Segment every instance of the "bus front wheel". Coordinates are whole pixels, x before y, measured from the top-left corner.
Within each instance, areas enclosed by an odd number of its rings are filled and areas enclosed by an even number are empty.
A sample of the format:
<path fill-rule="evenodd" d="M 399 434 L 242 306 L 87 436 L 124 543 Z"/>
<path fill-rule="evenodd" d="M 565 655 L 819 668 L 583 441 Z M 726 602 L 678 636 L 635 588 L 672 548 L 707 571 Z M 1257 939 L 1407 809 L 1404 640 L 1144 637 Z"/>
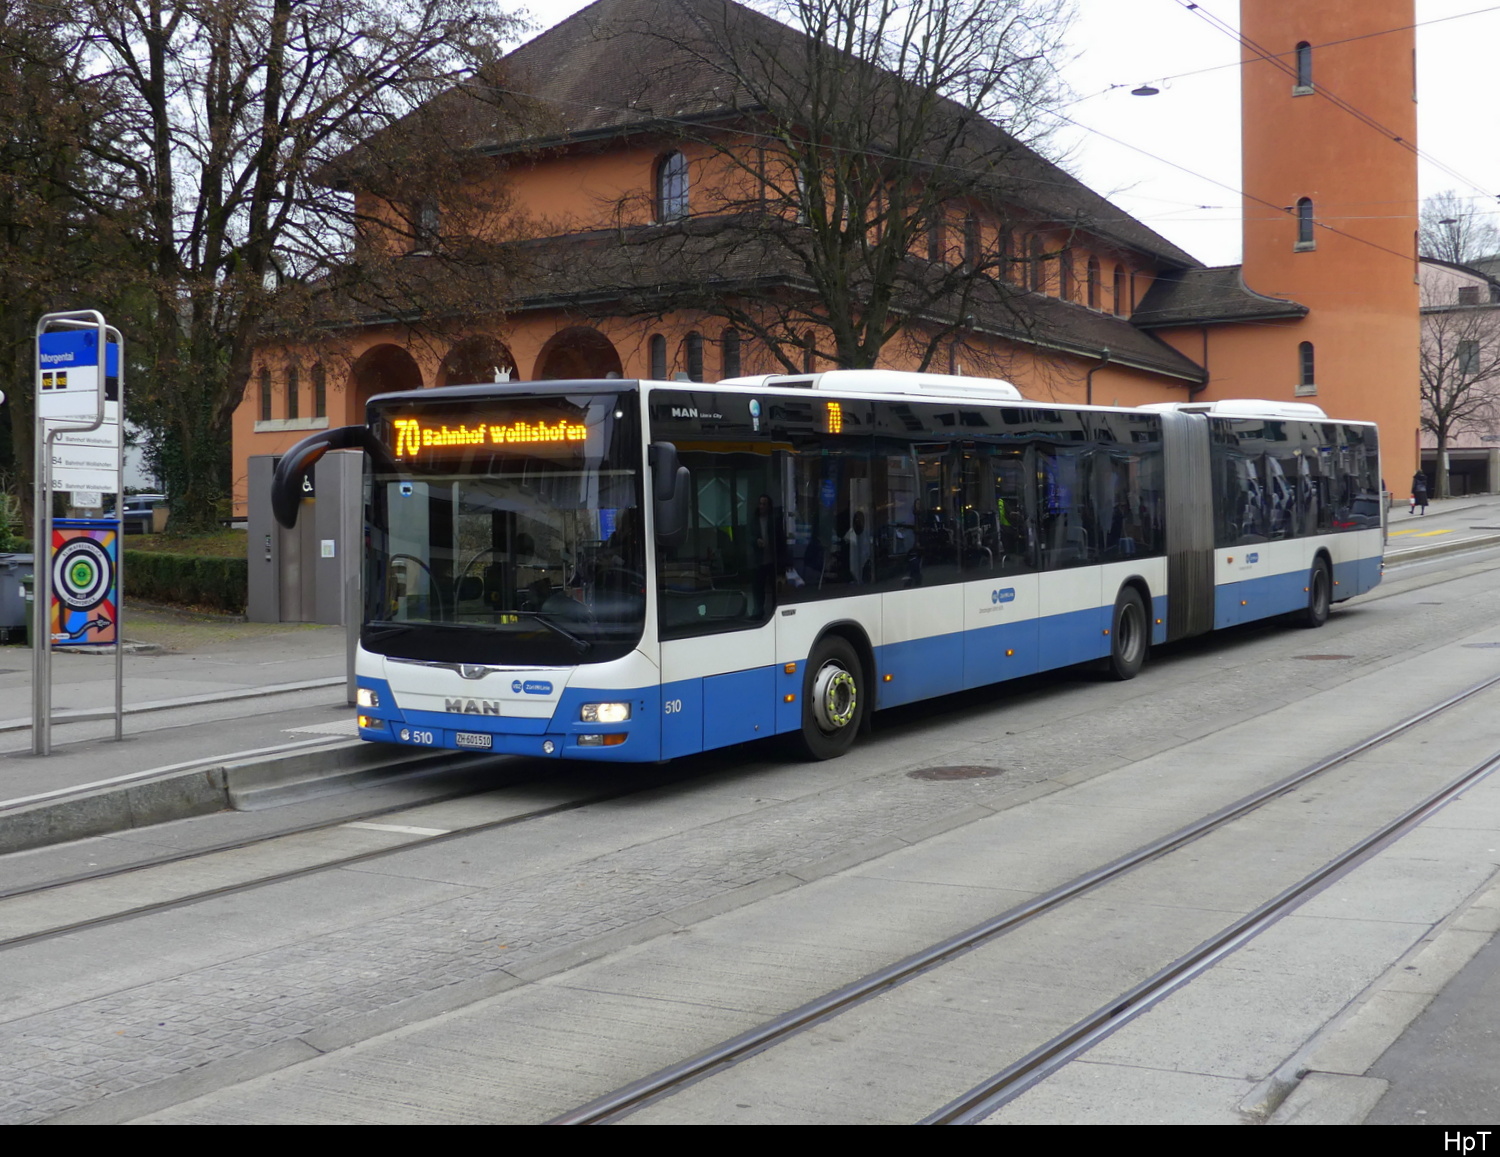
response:
<path fill-rule="evenodd" d="M 802 720 L 799 738 L 802 751 L 811 759 L 824 760 L 842 756 L 852 745 L 867 708 L 862 667 L 854 649 L 845 639 L 835 636 L 821 641 L 807 664 L 803 681 Z"/>
<path fill-rule="evenodd" d="M 1134 678 L 1143 666 L 1148 648 L 1149 630 L 1143 601 L 1138 591 L 1132 587 L 1125 587 L 1119 592 L 1112 617 L 1111 652 L 1108 662 L 1108 673 L 1112 678 L 1122 681 Z"/>

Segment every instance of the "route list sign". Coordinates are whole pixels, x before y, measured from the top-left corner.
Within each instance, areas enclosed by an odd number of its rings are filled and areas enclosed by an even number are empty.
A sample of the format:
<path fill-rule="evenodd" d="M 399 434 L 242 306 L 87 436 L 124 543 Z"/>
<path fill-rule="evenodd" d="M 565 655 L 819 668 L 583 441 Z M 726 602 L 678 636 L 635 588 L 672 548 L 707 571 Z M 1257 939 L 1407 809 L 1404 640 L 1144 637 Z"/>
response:
<path fill-rule="evenodd" d="M 104 381 L 100 381 L 99 337 L 95 329 L 43 333 L 38 339 L 39 376 L 36 414 L 45 427 L 54 429 L 93 421 L 98 414 L 98 395 L 102 383 L 105 393 L 103 424 L 93 430 L 56 433 L 51 450 L 52 484 L 55 489 L 118 493 L 121 434 L 119 387 L 119 346 L 111 342 L 106 349 Z"/>

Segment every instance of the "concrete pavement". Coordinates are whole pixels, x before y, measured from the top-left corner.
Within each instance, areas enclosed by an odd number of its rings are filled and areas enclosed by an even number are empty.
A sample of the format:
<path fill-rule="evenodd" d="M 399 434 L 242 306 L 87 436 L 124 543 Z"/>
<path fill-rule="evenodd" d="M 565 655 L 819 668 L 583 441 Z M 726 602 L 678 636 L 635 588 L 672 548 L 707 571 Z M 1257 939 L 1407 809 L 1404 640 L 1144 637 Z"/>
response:
<path fill-rule="evenodd" d="M 259 625 L 158 612 L 138 612 L 127 619 L 126 637 L 155 646 L 126 657 L 127 742 L 119 745 L 100 737 L 111 732 L 108 723 L 69 724 L 54 732 L 55 754 L 43 760 L 29 755 L 30 652 L 23 648 L 0 648 L 0 793 L 0 827 L 19 799 L 65 795 L 105 779 L 136 776 L 185 763 L 200 769 L 253 746 L 339 744 L 338 725 L 349 720 L 343 704 L 344 635 L 341 628 Z M 1426 516 L 1408 514 L 1403 503 L 1391 512 L 1388 561 L 1394 564 L 1448 552 L 1500 544 L 1500 496 L 1432 503 Z M 54 663 L 55 710 L 109 707 L 113 664 L 105 658 L 60 654 Z M 1301 1081 L 1281 1118 L 1288 1123 L 1321 1119 L 1354 1121 L 1368 1108 L 1367 1100 L 1341 1101 L 1345 1085 L 1328 1085 L 1320 1078 Z M 1420 1089 L 1419 1078 L 1432 1062 L 1422 1059 L 1419 1045 L 1383 1056 L 1378 1079 L 1395 1089 Z M 1454 1030 L 1491 1035 L 1497 1020 L 1480 1001 L 1444 1023 L 1439 1039 L 1451 1043 Z M 1485 978 L 1466 981 L 1462 964 L 1469 956 L 1449 951 L 1452 966 L 1435 984 L 1437 1010 L 1448 992 L 1485 991 Z M 319 710 L 327 738 L 294 738 L 285 725 Z M 202 727 L 153 727 L 159 720 L 223 718 L 206 743 Z M 58 841 L 90 833 L 63 827 L 50 836 Z M 1463 1123 L 1424 1112 L 1413 1119 L 1426 1123 Z M 1500 948 L 1476 955 L 1493 971 Z M 1484 923 L 1471 920 L 1456 929 L 1471 936 Z M 1477 912 L 1496 905 L 1482 898 L 1474 904 Z M 1413 1018 L 1422 1010 L 1406 1001 Z M 1464 1055 L 1484 1055 L 1476 1045 Z"/>

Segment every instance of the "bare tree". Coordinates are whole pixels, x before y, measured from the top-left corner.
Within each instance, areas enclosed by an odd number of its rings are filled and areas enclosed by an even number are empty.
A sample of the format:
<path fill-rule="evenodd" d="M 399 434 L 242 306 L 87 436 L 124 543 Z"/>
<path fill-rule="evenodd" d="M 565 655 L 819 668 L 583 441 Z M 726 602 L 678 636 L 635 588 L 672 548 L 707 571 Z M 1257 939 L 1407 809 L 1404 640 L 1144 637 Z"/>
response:
<path fill-rule="evenodd" d="M 1419 218 L 1421 254 L 1458 264 L 1467 264 L 1475 259 L 1500 253 L 1500 231 L 1491 215 L 1479 212 L 1471 200 L 1460 197 L 1455 190 L 1446 190 L 1423 200 Z"/>
<path fill-rule="evenodd" d="M 717 317 L 753 338 L 790 372 L 814 358 L 845 367 L 872 366 L 893 341 L 911 342 L 910 357 L 924 368 L 968 333 L 1002 318 L 1012 331 L 1026 322 L 1009 306 L 1032 280 L 1030 268 L 1040 262 L 1062 263 L 1068 230 L 1088 227 L 1102 215 L 1103 201 L 1039 157 L 1032 147 L 1044 138 L 1042 112 L 1060 89 L 1053 69 L 1068 22 L 1068 5 L 1044 0 L 771 0 L 779 21 L 723 0 L 658 0 L 628 21 L 597 35 L 630 37 L 645 64 L 632 107 L 664 114 L 642 128 L 677 142 L 686 160 L 678 196 L 670 173 L 642 198 L 615 206 L 620 222 L 653 221 L 653 229 L 620 228 L 617 245 L 596 249 L 596 281 L 617 280 L 628 306 L 630 287 L 643 287 L 634 305 L 642 315 L 686 311 Z M 684 93 L 697 101 L 689 115 L 670 115 Z M 1024 242 L 1045 230 L 1051 240 L 1036 250 Z"/>
<path fill-rule="evenodd" d="M 172 526 L 181 530 L 211 526 L 227 484 L 231 419 L 245 392 L 254 347 L 272 327 L 296 325 L 317 312 L 357 303 L 365 290 L 389 292 L 389 280 L 373 285 L 378 258 L 419 249 L 429 270 L 421 280 L 433 291 L 452 283 L 430 268 L 474 254 L 457 213 L 436 218 L 447 191 L 469 176 L 467 151 L 475 121 L 502 115 L 498 94 L 484 82 L 513 23 L 482 0 L 80 0 L 61 17 L 58 32 L 68 65 L 55 82 L 99 130 L 82 143 L 101 185 L 78 184 L 70 192 L 104 215 L 127 210 L 142 222 L 129 258 L 148 331 L 136 336 L 148 368 L 133 381 L 134 413 L 150 431 L 156 464 L 173 500 Z M 459 92 L 460 115 L 417 133 L 401 130 L 416 110 L 443 92 Z M 364 272 L 353 260 L 354 236 L 363 227 L 377 227 L 386 242 L 366 248 Z M 356 197 L 349 173 L 364 175 L 375 193 Z"/>
<path fill-rule="evenodd" d="M 1474 304 L 1455 305 L 1451 300 L 1437 301 L 1438 291 L 1423 284 L 1421 376 L 1422 426 L 1436 438 L 1438 467 L 1434 481 L 1434 497 L 1448 498 L 1450 489 L 1448 458 L 1450 443 L 1464 428 L 1491 427 L 1500 416 L 1500 304 L 1487 300 Z"/>
<path fill-rule="evenodd" d="M 0 488 L 12 492 L 22 508 L 29 507 L 32 476 L 32 402 L 34 325 L 40 314 L 58 308 L 111 307 L 118 304 L 120 280 L 115 266 L 124 251 L 130 219 L 117 200 L 110 201 L 105 178 L 89 161 L 84 145 L 96 131 L 85 111 L 56 80 L 70 67 L 66 40 L 57 26 L 56 5 L 28 0 L 13 0 L 0 11 L 0 385 L 8 396 L 0 415 Z M 75 190 L 87 187 L 91 195 L 82 198 Z M 109 205 L 108 213 L 99 212 L 101 202 Z"/>

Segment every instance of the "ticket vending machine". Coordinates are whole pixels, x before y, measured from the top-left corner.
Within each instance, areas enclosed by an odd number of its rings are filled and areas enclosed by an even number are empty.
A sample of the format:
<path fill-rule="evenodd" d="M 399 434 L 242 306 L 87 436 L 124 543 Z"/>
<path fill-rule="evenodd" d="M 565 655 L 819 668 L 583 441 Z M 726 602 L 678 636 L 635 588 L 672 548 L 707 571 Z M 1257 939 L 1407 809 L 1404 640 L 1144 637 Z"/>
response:
<path fill-rule="evenodd" d="M 316 462 L 303 484 L 303 508 L 293 529 L 282 528 L 273 516 L 270 503 L 271 480 L 280 455 L 253 456 L 249 459 L 248 558 L 247 620 L 261 622 L 309 622 L 344 625 L 348 616 L 358 617 L 360 602 L 358 596 L 363 537 L 362 451 L 332 451 Z"/>

